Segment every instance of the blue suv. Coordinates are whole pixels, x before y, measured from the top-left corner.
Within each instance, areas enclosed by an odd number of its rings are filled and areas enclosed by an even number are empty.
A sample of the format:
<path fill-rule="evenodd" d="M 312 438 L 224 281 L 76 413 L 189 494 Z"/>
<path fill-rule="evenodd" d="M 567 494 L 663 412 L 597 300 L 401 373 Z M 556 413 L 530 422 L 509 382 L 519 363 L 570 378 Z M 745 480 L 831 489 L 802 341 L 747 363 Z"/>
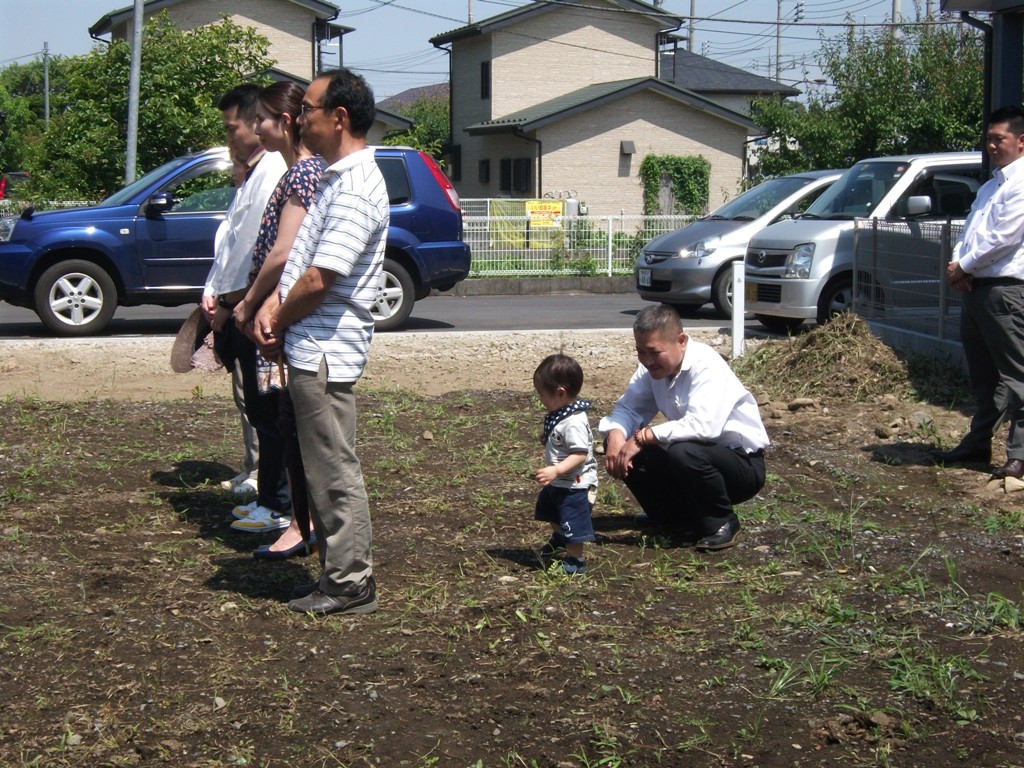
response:
<path fill-rule="evenodd" d="M 28 208 L 19 216 L 0 219 L 0 300 L 33 309 L 48 329 L 63 336 L 85 336 L 101 332 L 119 306 L 155 305 L 174 306 L 199 301 L 212 261 L 214 237 L 234 193 L 230 176 L 231 166 L 226 148 L 215 148 L 178 158 L 150 172 L 93 207 L 41 212 Z M 390 195 L 391 217 L 381 283 L 373 310 L 377 329 L 387 331 L 401 326 L 411 313 L 414 301 L 426 297 L 432 289 L 447 290 L 469 275 L 471 250 L 462 240 L 462 219 L 458 194 L 435 162 L 426 154 L 407 147 L 376 147 L 375 153 Z"/>

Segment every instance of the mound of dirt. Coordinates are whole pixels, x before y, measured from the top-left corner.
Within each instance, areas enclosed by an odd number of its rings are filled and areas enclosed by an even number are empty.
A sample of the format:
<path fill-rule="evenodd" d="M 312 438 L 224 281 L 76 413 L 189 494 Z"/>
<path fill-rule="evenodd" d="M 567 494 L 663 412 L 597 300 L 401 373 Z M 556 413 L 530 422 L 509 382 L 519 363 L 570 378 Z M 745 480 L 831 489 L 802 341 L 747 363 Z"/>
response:
<path fill-rule="evenodd" d="M 847 313 L 826 324 L 781 344 L 789 344 L 792 348 L 780 357 L 777 343 L 768 344 L 737 363 L 736 369 L 741 378 L 756 380 L 774 397 L 789 399 L 796 397 L 812 397 L 833 402 L 843 401 L 862 402 L 885 395 L 908 396 L 912 391 L 907 363 L 882 341 L 872 334 L 867 323 L 857 316 Z"/>

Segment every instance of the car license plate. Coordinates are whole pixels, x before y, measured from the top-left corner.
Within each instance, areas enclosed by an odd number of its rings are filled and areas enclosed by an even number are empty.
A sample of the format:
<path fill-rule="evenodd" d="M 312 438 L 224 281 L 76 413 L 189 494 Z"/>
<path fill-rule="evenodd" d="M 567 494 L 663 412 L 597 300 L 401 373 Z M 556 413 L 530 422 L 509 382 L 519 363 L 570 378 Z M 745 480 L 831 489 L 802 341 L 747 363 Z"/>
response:
<path fill-rule="evenodd" d="M 650 269 L 638 269 L 638 286 L 647 288 L 651 287 L 652 282 Z"/>
<path fill-rule="evenodd" d="M 757 283 L 745 282 L 744 293 L 746 302 L 757 302 Z"/>

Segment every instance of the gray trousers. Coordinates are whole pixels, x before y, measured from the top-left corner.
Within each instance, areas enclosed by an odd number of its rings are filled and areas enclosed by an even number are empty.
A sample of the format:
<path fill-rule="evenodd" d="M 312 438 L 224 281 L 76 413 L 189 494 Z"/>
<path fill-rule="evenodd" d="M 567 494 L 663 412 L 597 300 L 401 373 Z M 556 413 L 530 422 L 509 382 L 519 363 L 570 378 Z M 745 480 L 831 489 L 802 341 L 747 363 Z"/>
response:
<path fill-rule="evenodd" d="M 355 595 L 362 592 L 372 572 L 372 534 L 368 501 L 360 463 L 355 451 L 356 427 L 356 406 L 352 383 L 327 382 L 326 363 L 322 363 L 316 374 L 289 366 L 289 390 L 294 408 L 297 433 L 305 470 L 310 513 L 319 544 L 319 554 L 323 572 L 320 583 L 321 591 L 334 595 Z"/>
<path fill-rule="evenodd" d="M 241 371 L 241 366 L 237 361 L 231 372 L 232 384 L 232 393 L 235 404 L 240 414 L 241 428 L 244 447 L 242 470 L 251 476 L 257 470 L 259 457 L 258 448 L 258 440 L 255 429 L 251 426 L 245 411 L 243 387 Z"/>
<path fill-rule="evenodd" d="M 960 443 L 966 447 L 983 449 L 989 446 L 994 432 L 1003 419 L 1009 422 L 1007 453 L 1008 459 L 1024 459 L 1024 284 L 994 284 L 982 279 L 975 279 L 972 290 L 964 294 L 960 333 L 968 368 L 971 389 L 976 402 L 976 412 L 971 421 L 969 432 Z"/>

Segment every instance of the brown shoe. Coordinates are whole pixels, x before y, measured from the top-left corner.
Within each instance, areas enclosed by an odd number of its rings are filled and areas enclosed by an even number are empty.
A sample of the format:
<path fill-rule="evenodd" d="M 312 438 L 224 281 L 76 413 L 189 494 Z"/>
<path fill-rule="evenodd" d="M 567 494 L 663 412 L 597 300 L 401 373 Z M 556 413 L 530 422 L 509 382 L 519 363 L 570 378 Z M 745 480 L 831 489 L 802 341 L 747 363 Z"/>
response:
<path fill-rule="evenodd" d="M 1024 478 L 1024 459 L 1008 459 L 1005 464 L 993 471 L 992 478 L 999 478 L 1012 477 L 1018 479 Z"/>

